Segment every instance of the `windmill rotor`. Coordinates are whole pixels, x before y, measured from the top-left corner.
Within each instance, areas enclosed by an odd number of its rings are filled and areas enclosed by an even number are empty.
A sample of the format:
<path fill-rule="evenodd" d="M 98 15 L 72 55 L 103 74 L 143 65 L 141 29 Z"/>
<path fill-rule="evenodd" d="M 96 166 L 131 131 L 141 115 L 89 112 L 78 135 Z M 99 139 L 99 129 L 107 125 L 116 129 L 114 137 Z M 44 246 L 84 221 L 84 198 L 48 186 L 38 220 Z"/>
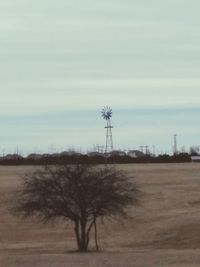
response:
<path fill-rule="evenodd" d="M 112 110 L 109 106 L 105 106 L 102 110 L 101 114 L 102 112 L 102 116 L 105 120 L 109 120 L 112 116 Z"/>

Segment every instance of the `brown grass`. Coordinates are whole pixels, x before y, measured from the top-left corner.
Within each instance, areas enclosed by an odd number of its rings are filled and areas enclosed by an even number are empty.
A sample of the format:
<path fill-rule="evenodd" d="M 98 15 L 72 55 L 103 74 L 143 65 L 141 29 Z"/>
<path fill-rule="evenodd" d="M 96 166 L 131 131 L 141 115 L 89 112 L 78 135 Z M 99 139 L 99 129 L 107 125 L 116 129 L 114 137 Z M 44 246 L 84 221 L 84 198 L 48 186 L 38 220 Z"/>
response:
<path fill-rule="evenodd" d="M 50 267 L 66 266 L 73 267 L 102 267 L 159 266 L 200 266 L 200 164 L 190 163 L 185 164 L 152 164 L 120 165 L 116 167 L 125 170 L 136 182 L 142 191 L 143 195 L 140 205 L 129 210 L 134 219 L 124 223 L 107 222 L 103 225 L 99 223 L 101 253 L 90 253 L 86 255 L 75 253 L 71 253 L 76 247 L 72 226 L 62 222 L 46 225 L 39 224 L 32 220 L 23 220 L 10 214 L 6 206 L 8 200 L 12 197 L 13 193 L 21 183 L 20 175 L 34 168 L 32 167 L 0 167 L 0 266 L 33 267 L 31 266 Z"/>

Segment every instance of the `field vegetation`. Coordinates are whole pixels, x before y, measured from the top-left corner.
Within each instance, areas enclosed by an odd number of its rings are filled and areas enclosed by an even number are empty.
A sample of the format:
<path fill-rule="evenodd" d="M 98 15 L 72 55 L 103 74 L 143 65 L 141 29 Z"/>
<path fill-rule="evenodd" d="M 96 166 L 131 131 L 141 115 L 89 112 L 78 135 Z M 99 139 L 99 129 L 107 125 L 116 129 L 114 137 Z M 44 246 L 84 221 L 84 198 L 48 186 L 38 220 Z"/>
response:
<path fill-rule="evenodd" d="M 22 182 L 21 176 L 26 172 L 34 169 L 34 167 L 28 166 L 0 166 L 0 266 L 4 267 L 30 267 L 34 266 L 47 267 L 58 267 L 62 266 L 77 267 L 101 267 L 99 266 L 112 267 L 150 266 L 154 267 L 165 266 L 175 267 L 184 266 L 194 267 L 200 265 L 200 163 L 181 163 L 179 164 L 129 164 L 115 166 L 118 168 L 127 172 L 130 177 L 134 177 L 134 180 L 143 194 L 140 204 L 130 209 L 130 214 L 133 218 L 128 221 L 114 222 L 116 221 L 107 221 L 104 225 L 99 222 L 99 245 L 101 251 L 97 253 L 93 252 L 86 254 L 75 253 L 76 245 L 72 225 L 62 221 L 49 223 L 48 225 L 38 224 L 36 220 L 32 219 L 25 220 L 11 214 L 8 208 L 13 195 Z"/>

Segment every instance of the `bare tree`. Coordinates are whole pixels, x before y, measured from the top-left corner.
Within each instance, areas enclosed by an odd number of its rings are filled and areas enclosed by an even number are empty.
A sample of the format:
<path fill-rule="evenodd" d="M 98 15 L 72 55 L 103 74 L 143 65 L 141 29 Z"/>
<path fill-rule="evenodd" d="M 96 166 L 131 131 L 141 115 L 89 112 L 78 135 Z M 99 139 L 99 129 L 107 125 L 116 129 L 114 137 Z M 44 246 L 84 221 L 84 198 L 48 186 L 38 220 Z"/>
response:
<path fill-rule="evenodd" d="M 200 147 L 198 146 L 191 146 L 190 149 L 190 153 L 189 151 L 190 155 L 195 156 L 199 155 L 200 151 Z"/>
<path fill-rule="evenodd" d="M 24 178 L 23 184 L 17 195 L 14 210 L 26 217 L 37 216 L 41 221 L 46 222 L 60 217 L 73 222 L 78 250 L 85 253 L 88 249 L 91 229 L 93 228 L 95 235 L 96 249 L 98 249 L 97 234 L 97 219 L 101 217 L 115 217 L 122 216 L 123 218 L 127 216 L 127 207 L 138 202 L 138 190 L 134 184 L 129 180 L 123 172 L 119 171 L 112 167 L 107 166 L 99 167 L 92 165 L 60 165 L 56 166 L 45 166 L 31 173 L 26 174 Z"/>

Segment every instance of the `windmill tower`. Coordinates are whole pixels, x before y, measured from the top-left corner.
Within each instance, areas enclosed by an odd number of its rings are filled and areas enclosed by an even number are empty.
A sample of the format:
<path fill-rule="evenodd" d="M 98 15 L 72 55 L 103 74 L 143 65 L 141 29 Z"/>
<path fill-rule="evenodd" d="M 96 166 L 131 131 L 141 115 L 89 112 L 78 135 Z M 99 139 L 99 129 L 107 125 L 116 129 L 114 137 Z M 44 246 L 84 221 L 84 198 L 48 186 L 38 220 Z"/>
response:
<path fill-rule="evenodd" d="M 112 131 L 113 126 L 111 126 L 112 109 L 108 106 L 105 106 L 102 110 L 102 114 L 103 120 L 104 118 L 107 122 L 107 125 L 105 126 L 106 130 L 106 140 L 105 153 L 111 152 L 113 150 L 113 146 Z"/>

